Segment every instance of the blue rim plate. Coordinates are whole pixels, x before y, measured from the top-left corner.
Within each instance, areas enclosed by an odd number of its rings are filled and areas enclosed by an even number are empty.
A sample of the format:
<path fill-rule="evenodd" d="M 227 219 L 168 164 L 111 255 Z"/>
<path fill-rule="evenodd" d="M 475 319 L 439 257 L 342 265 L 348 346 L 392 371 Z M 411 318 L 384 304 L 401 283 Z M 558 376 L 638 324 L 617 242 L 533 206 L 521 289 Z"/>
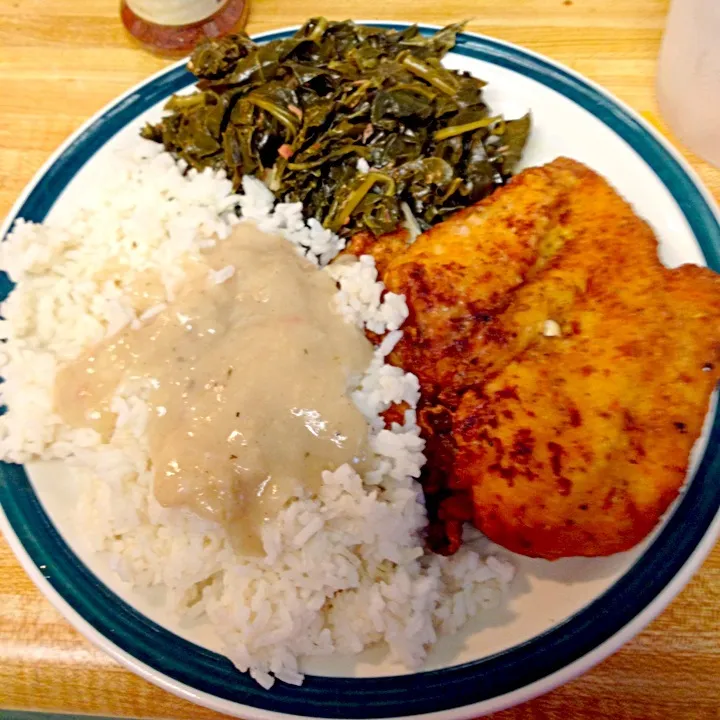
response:
<path fill-rule="evenodd" d="M 402 676 L 358 679 L 308 676 L 300 689 L 279 683 L 268 693 L 236 671 L 227 659 L 176 636 L 137 612 L 102 584 L 71 551 L 44 510 L 22 466 L 0 463 L 1 526 L 14 551 L 39 587 L 79 630 L 131 669 L 172 692 L 218 710 L 254 718 L 269 718 L 283 715 L 336 718 L 383 718 L 432 714 L 439 718 L 462 718 L 495 711 L 547 691 L 588 668 L 616 649 L 658 614 L 687 581 L 711 549 L 720 529 L 720 421 L 716 412 L 703 458 L 690 485 L 650 549 L 605 593 L 564 622 L 533 639 L 492 656 L 443 669 Z M 680 207 L 710 267 L 720 272 L 720 226 L 713 200 L 680 155 L 633 111 L 581 76 L 530 51 L 472 33 L 459 34 L 454 53 L 509 69 L 556 91 L 592 114 L 631 146 L 660 179 Z M 191 84 L 194 77 L 179 63 L 150 78 L 98 114 L 65 143 L 38 174 L 10 213 L 2 231 L 3 238 L 17 216 L 41 223 L 62 191 L 91 157 L 132 120 L 159 101 Z M 267 41 L 289 36 L 295 28 L 257 35 L 256 40 Z M 0 278 L 0 299 L 12 288 L 6 277 Z M 408 27 L 403 23 L 367 23 L 397 29 Z M 424 34 L 436 28 L 421 26 Z"/>

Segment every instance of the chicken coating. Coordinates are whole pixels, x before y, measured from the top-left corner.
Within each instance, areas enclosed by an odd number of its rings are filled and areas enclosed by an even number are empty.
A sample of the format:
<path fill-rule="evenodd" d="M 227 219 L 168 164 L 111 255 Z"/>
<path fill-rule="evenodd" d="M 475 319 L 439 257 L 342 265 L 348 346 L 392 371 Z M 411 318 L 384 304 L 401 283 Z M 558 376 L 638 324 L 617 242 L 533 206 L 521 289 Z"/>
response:
<path fill-rule="evenodd" d="M 700 433 L 710 394 L 718 379 L 720 364 L 720 278 L 700 268 L 688 267 L 658 275 L 655 289 L 635 296 L 635 302 L 589 293 L 561 319 L 562 336 L 542 338 L 481 387 L 466 392 L 454 417 L 453 436 L 457 449 L 453 467 L 456 486 L 471 489 L 474 522 L 489 538 L 518 553 L 551 559 L 573 555 L 606 555 L 631 548 L 650 532 L 677 494 L 685 478 L 690 450 Z"/>
<path fill-rule="evenodd" d="M 494 316 L 508 306 L 513 292 L 537 272 L 560 238 L 557 229 L 570 192 L 578 181 L 572 168 L 565 170 L 548 166 L 528 170 L 515 177 L 510 185 L 475 205 L 457 213 L 420 236 L 411 246 L 388 261 L 387 252 L 383 252 L 383 281 L 390 291 L 405 294 L 411 317 L 403 326 L 404 334 L 392 357 L 393 361 L 418 375 L 427 400 L 442 392 L 444 396 L 485 379 L 487 362 L 493 362 L 486 349 L 497 352 L 497 342 L 492 342 Z"/>
<path fill-rule="evenodd" d="M 469 519 L 491 539 L 516 552 L 543 558 L 606 555 L 631 548 L 651 531 L 677 494 L 686 476 L 690 450 L 700 433 L 709 398 L 720 377 L 720 276 L 705 268 L 686 266 L 671 271 L 660 263 L 653 231 L 600 176 L 577 162 L 563 159 L 522 172 L 496 194 L 425 233 L 410 247 L 384 260 L 384 282 L 392 292 L 405 293 L 411 313 L 391 360 L 419 377 L 426 404 L 418 418 L 427 441 L 428 466 L 423 479 L 431 522 L 429 544 L 444 553 L 458 548 L 462 523 Z"/>
<path fill-rule="evenodd" d="M 366 231 L 355 234 L 338 256 L 336 262 L 345 256 L 356 256 L 369 255 L 373 257 L 378 274 L 382 277 L 388 264 L 393 258 L 398 256 L 408 248 L 409 232 L 402 227 L 392 232 L 377 237 Z"/>

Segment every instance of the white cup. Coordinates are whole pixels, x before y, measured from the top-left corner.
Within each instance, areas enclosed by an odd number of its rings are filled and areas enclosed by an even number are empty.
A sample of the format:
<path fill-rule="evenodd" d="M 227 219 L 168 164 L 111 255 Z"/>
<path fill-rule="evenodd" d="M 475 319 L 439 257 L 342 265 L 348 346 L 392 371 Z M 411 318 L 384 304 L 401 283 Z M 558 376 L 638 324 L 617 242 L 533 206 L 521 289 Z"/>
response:
<path fill-rule="evenodd" d="M 657 93 L 661 112 L 670 127 L 682 142 L 696 153 L 716 166 L 720 166 L 720 0 L 672 0 L 660 53 L 657 77 Z"/>

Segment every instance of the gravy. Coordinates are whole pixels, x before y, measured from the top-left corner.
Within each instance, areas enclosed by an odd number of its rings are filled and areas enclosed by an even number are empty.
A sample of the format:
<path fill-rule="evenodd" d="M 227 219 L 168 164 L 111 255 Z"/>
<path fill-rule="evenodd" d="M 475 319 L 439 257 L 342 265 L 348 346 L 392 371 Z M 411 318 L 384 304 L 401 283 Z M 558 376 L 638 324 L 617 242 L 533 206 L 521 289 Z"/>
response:
<path fill-rule="evenodd" d="M 181 506 L 226 525 L 239 551 L 261 553 L 260 530 L 299 489 L 317 490 L 323 471 L 348 463 L 361 463 L 367 451 L 367 424 L 346 393 L 350 376 L 363 374 L 372 357 L 372 346 L 359 329 L 345 322 L 331 307 L 336 286 L 330 277 L 299 256 L 287 240 L 262 233 L 253 224 L 239 224 L 232 235 L 189 266 L 186 279 L 175 300 L 137 330 L 128 327 L 60 370 L 56 384 L 56 407 L 69 425 L 95 428 L 108 440 L 117 422 L 109 403 L 121 382 L 144 379 L 150 386 L 147 432 L 156 499 L 166 507 Z M 145 306 L 144 298 L 158 296 L 155 280 L 144 273 L 137 286 L 138 304 Z M 212 271 L 228 274 L 235 273 L 223 282 Z"/>

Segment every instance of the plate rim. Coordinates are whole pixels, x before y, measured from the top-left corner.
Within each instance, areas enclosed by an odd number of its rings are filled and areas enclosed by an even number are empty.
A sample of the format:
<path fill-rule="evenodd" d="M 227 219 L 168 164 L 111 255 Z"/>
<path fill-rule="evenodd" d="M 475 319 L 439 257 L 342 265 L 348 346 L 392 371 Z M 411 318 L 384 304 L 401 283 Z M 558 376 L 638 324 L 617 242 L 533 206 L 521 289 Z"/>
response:
<path fill-rule="evenodd" d="M 653 619 L 683 587 L 711 549 L 720 530 L 720 510 L 708 524 L 694 549 L 658 594 L 612 635 L 570 663 L 554 672 L 508 692 L 469 704 L 453 705 L 450 699 L 448 707 L 421 716 L 449 719 L 496 711 L 543 693 L 570 679 L 603 659 Z M 58 592 L 36 564 L 14 530 L 3 509 L 0 525 L 14 552 L 38 587 L 73 625 L 112 656 L 145 678 L 177 695 L 214 709 L 263 719 L 298 715 L 241 703 L 206 693 L 145 664 L 125 651 L 96 629 Z M 554 60 L 517 45 L 473 32 L 464 32 L 459 38 L 470 46 L 468 52 L 453 51 L 461 55 L 471 55 L 492 46 L 511 55 L 528 57 L 566 75 L 582 88 L 586 88 L 631 119 L 646 134 L 657 143 L 669 158 L 676 162 L 685 178 L 704 201 L 716 223 L 720 222 L 720 214 L 713 197 L 681 154 L 651 125 L 634 110 L 597 84 Z M 4 238 L 19 212 L 33 192 L 68 149 L 82 140 L 83 136 L 99 130 L 93 127 L 113 110 L 117 111 L 126 104 L 131 104 L 136 93 L 166 80 L 184 66 L 182 60 L 159 71 L 137 84 L 103 107 L 68 137 L 35 174 L 9 212 L 0 230 L 0 236 Z M 254 40 L 263 41 L 295 31 L 298 25 L 252 35 Z M 399 21 L 357 21 L 358 23 L 398 29 L 413 24 Z M 712 245 L 709 258 L 706 246 L 700 247 L 708 264 L 717 266 L 720 248 Z M 387 679 L 415 678 L 478 664 L 482 659 L 447 669 Z M 701 465 L 705 464 L 711 444 L 715 445 L 720 434 L 716 415 L 715 424 Z M 532 642 L 567 623 L 565 621 L 527 642 Z M 420 24 L 422 31 L 436 30 L 439 26 Z M 669 191 L 668 185 L 655 169 L 651 169 Z M 629 574 L 644 557 L 640 556 L 625 575 Z M 77 170 L 97 152 L 97 147 L 80 165 Z M 395 717 L 384 712 L 371 717 Z M 76 562 L 83 566 L 82 560 L 70 552 Z M 327 717 L 331 715 L 304 715 L 301 717 Z M 567 97 L 555 87 L 541 83 Z M 623 139 L 614 127 L 610 127 L 614 134 Z M 114 133 L 100 143 L 102 148 Z M 411 714 L 402 714 L 397 717 L 416 717 Z M 694 230 L 695 241 L 702 245 Z M 651 164 L 640 154 L 645 164 Z"/>
<path fill-rule="evenodd" d="M 472 720 L 516 706 L 545 694 L 587 672 L 619 649 L 651 623 L 683 589 L 713 549 L 720 532 L 720 511 L 691 557 L 656 599 L 629 623 L 588 654 L 552 674 L 511 692 L 475 703 L 423 714 L 389 716 L 383 720 Z M 167 677 L 120 648 L 90 625 L 55 589 L 47 580 L 14 533 L 5 534 L 9 524 L 0 506 L 0 527 L 11 549 L 32 581 L 50 603 L 79 632 L 95 646 L 132 672 L 156 686 L 180 698 L 213 710 L 249 720 L 285 720 L 292 717 L 301 720 L 317 720 L 317 716 L 280 713 L 222 699 Z"/>

